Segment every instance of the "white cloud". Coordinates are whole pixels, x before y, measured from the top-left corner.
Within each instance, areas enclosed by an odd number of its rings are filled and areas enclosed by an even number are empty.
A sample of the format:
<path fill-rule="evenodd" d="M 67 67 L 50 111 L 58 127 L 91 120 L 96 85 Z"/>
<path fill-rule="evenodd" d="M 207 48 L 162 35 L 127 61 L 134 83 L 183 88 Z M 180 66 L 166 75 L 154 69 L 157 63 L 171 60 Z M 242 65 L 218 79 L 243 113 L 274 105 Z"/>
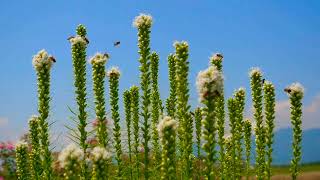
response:
<path fill-rule="evenodd" d="M 320 128 L 319 118 L 320 116 L 320 94 L 316 95 L 309 105 L 307 104 L 303 106 L 302 127 L 304 129 Z M 284 101 L 278 101 L 276 105 L 276 122 L 279 127 L 291 127 L 290 116 L 290 104 L 288 100 Z"/>

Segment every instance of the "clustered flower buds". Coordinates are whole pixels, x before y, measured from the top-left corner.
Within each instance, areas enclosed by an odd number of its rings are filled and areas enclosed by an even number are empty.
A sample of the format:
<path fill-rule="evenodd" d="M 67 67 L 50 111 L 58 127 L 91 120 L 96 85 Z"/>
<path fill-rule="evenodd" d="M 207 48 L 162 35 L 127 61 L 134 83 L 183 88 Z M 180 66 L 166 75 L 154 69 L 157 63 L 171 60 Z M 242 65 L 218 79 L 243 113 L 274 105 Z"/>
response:
<path fill-rule="evenodd" d="M 49 69 L 50 69 L 52 65 L 55 61 L 56 60 L 52 57 L 54 56 L 49 55 L 44 49 L 41 50 L 34 56 L 33 57 L 32 63 L 34 67 L 37 71 L 42 70 L 40 69 L 44 67 L 44 66 L 48 68 Z"/>
<path fill-rule="evenodd" d="M 94 65 L 97 64 L 99 64 L 104 65 L 107 61 L 109 59 L 109 55 L 105 53 L 106 54 L 97 53 L 91 58 L 90 59 L 90 63 Z"/>
<path fill-rule="evenodd" d="M 61 167 L 64 168 L 68 166 L 73 161 L 75 161 L 80 162 L 84 157 L 83 151 L 78 147 L 74 144 L 69 144 L 67 147 L 60 152 L 58 159 Z"/>
<path fill-rule="evenodd" d="M 141 15 L 137 16 L 133 22 L 133 26 L 137 28 L 139 28 L 143 26 L 151 26 L 153 21 L 152 18 L 152 16 L 145 14 L 139 14 Z"/>
<path fill-rule="evenodd" d="M 86 41 L 85 37 L 84 37 L 77 35 L 77 36 L 69 38 L 70 43 L 73 45 L 78 44 L 87 45 L 87 41 Z"/>
<path fill-rule="evenodd" d="M 119 77 L 121 73 L 120 72 L 119 68 L 117 67 L 113 67 L 107 72 L 107 76 L 110 77 Z"/>
<path fill-rule="evenodd" d="M 199 94 L 199 97 L 201 102 L 206 99 L 207 96 L 218 96 L 222 94 L 223 92 L 223 75 L 218 70 L 215 66 L 210 66 L 209 68 L 203 71 L 200 71 L 198 74 L 196 83 Z"/>

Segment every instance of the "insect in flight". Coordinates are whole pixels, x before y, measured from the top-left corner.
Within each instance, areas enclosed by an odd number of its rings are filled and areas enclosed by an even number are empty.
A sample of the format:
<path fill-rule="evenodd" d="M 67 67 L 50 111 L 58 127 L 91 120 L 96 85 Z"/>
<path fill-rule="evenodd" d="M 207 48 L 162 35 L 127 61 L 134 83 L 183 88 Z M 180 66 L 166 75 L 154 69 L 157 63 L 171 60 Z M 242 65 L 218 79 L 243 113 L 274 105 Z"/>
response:
<path fill-rule="evenodd" d="M 287 88 L 285 88 L 284 91 L 288 93 L 291 93 L 291 89 Z"/>
<path fill-rule="evenodd" d="M 114 47 L 119 47 L 120 45 L 120 41 L 116 41 L 115 43 L 114 41 Z"/>
<path fill-rule="evenodd" d="M 55 64 L 56 60 L 53 56 L 49 56 L 48 59 L 53 62 L 54 62 Z"/>

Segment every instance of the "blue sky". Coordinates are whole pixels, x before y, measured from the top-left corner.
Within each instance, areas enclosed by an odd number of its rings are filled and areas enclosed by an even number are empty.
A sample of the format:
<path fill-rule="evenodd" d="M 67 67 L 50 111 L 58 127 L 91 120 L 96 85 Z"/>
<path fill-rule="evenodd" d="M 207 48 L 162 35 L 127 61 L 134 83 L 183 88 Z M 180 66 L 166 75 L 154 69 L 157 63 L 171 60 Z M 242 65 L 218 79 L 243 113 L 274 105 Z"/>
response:
<path fill-rule="evenodd" d="M 135 1 L 105 1 L 101 0 L 89 1 L 62 0 L 52 1 L 11 1 L 3 0 L 0 6 L 0 57 L 0 140 L 16 140 L 27 128 L 27 119 L 33 114 L 37 113 L 36 78 L 31 62 L 32 56 L 43 48 L 56 57 L 57 61 L 52 70 L 52 82 L 51 121 L 55 122 L 52 127 L 53 132 L 63 131 L 61 127 L 69 122 L 68 118 L 71 114 L 66 106 L 74 107 L 73 79 L 70 46 L 67 37 L 75 34 L 75 27 L 82 22 L 87 28 L 90 41 L 87 53 L 89 58 L 97 51 L 110 53 L 111 58 L 107 66 L 119 66 L 122 72 L 120 87 L 121 92 L 132 85 L 139 83 L 138 59 L 136 29 L 132 27 L 132 20 L 141 12 L 151 14 L 155 20 L 152 28 L 151 43 L 152 49 L 160 54 L 160 87 L 162 99 L 168 96 L 167 55 L 174 50 L 172 44 L 175 40 L 185 40 L 189 42 L 190 48 L 190 80 L 191 96 L 190 103 L 194 106 L 198 105 L 195 83 L 197 72 L 208 67 L 208 57 L 215 52 L 220 52 L 224 54 L 224 65 L 226 93 L 227 97 L 231 96 L 233 90 L 241 86 L 245 87 L 250 94 L 249 87 L 248 70 L 252 67 L 259 66 L 263 71 L 266 78 L 274 83 L 277 89 L 278 128 L 289 126 L 287 96 L 281 91 L 285 86 L 293 82 L 300 81 L 306 88 L 305 103 L 305 113 L 304 129 L 320 127 L 317 118 L 320 114 L 320 84 L 318 79 L 320 63 L 320 2 L 315 0 L 305 1 L 292 0 L 272 1 L 215 1 L 194 1 L 190 0 L 178 1 Z M 94 118 L 91 84 L 91 67 L 88 63 L 88 101 L 90 105 L 90 119 Z M 121 40 L 120 48 L 113 48 L 113 42 L 117 40 Z M 251 104 L 250 95 L 248 99 L 247 107 L 249 117 Z"/>

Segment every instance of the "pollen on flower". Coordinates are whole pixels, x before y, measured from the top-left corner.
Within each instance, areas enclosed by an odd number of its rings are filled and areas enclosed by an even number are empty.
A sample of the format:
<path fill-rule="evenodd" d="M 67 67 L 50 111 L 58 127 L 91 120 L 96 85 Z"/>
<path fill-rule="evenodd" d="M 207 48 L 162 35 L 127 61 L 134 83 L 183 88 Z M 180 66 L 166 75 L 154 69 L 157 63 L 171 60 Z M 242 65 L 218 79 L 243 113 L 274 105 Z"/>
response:
<path fill-rule="evenodd" d="M 251 68 L 251 69 L 249 73 L 249 75 L 250 77 L 255 76 L 257 75 L 262 76 L 262 72 L 259 67 L 255 67 Z"/>
<path fill-rule="evenodd" d="M 133 22 L 133 26 L 137 28 L 139 28 L 143 26 L 151 26 L 153 21 L 152 18 L 152 16 L 151 15 L 143 14 L 138 15 L 140 16 L 136 16 Z"/>
<path fill-rule="evenodd" d="M 61 151 L 59 155 L 58 160 L 60 163 L 60 165 L 62 168 L 69 164 L 72 161 L 77 161 L 79 162 L 84 159 L 84 155 L 82 150 L 74 144 L 69 144 L 66 148 Z"/>
<path fill-rule="evenodd" d="M 174 130 L 175 131 L 178 125 L 178 122 L 169 116 L 165 116 L 162 120 L 158 125 L 158 129 L 160 137 L 163 137 L 165 130 L 170 129 Z"/>
<path fill-rule="evenodd" d="M 90 58 L 89 62 L 92 64 L 105 64 L 109 58 L 109 56 L 107 54 L 97 53 L 91 58 Z"/>
<path fill-rule="evenodd" d="M 49 68 L 51 67 L 53 63 L 52 58 L 52 56 L 51 56 L 43 49 L 41 50 L 35 55 L 33 57 L 32 63 L 34 67 L 36 70 L 40 70 L 41 68 L 45 67 L 45 66 Z"/>
<path fill-rule="evenodd" d="M 105 148 L 97 146 L 98 147 L 96 147 L 91 151 L 92 159 L 92 160 L 96 162 L 96 161 L 103 160 L 107 160 L 111 158 L 111 153 L 106 150 Z"/>
<path fill-rule="evenodd" d="M 112 67 L 107 73 L 107 75 L 108 77 L 115 76 L 119 77 L 121 73 L 120 72 L 119 68 L 117 67 Z"/>
<path fill-rule="evenodd" d="M 29 120 L 29 123 L 36 123 L 37 122 L 39 117 L 36 115 L 32 115 Z"/>
<path fill-rule="evenodd" d="M 221 72 L 214 66 L 210 66 L 209 68 L 203 71 L 200 71 L 198 74 L 196 83 L 199 95 L 199 98 L 200 102 L 201 102 L 207 98 L 205 97 L 212 96 L 221 95 L 223 92 L 223 76 Z"/>
<path fill-rule="evenodd" d="M 87 43 L 85 39 L 84 38 L 84 37 L 78 35 L 74 37 L 71 37 L 69 40 L 72 45 L 77 44 L 79 43 L 84 44 L 86 45 Z"/>
<path fill-rule="evenodd" d="M 287 91 L 286 91 L 288 95 L 299 94 L 299 95 L 303 95 L 304 93 L 304 88 L 300 83 L 296 82 L 297 83 L 293 83 L 285 89 L 287 89 Z"/>

